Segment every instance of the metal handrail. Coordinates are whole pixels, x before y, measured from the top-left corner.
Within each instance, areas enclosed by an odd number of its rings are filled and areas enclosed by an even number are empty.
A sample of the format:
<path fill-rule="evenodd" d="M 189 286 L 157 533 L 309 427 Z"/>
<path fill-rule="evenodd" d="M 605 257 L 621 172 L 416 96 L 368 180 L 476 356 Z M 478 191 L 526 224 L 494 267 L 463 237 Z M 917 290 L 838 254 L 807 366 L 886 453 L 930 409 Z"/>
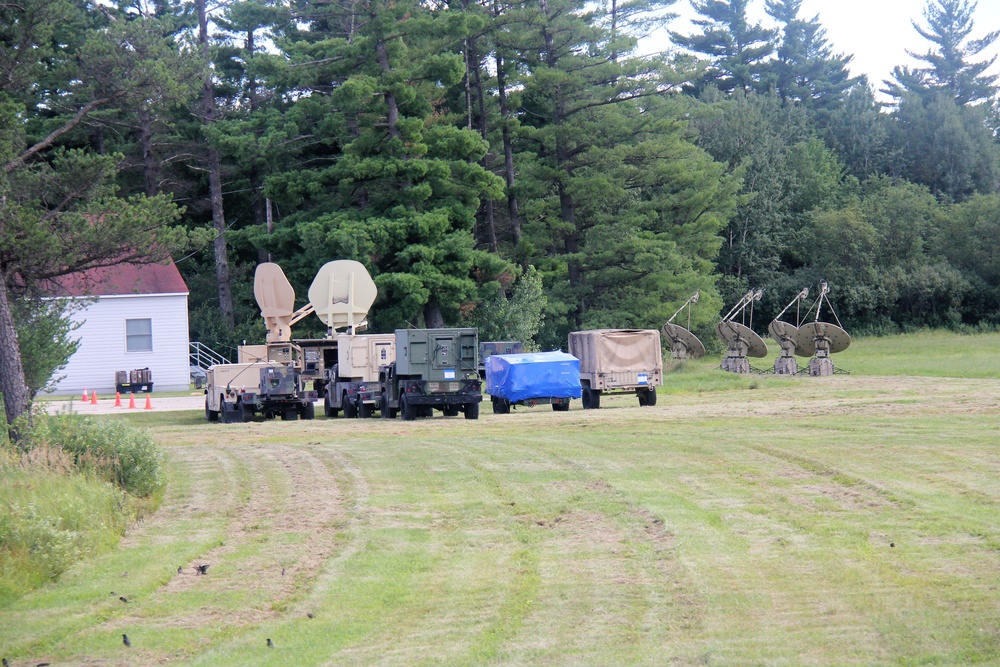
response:
<path fill-rule="evenodd" d="M 189 359 L 191 364 L 200 368 L 205 369 L 214 364 L 228 364 L 231 362 L 223 356 L 206 345 L 196 341 L 189 342 Z"/>

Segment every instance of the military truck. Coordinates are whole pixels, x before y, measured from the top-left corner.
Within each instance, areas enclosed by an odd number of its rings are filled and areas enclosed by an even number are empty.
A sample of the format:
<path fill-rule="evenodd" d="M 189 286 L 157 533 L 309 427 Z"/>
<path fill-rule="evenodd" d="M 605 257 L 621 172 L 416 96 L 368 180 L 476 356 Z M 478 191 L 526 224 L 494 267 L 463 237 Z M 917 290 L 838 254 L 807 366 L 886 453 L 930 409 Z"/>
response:
<path fill-rule="evenodd" d="M 360 335 L 338 334 L 336 338 L 337 363 L 326 371 L 326 383 L 324 393 L 324 410 L 327 417 L 336 417 L 342 409 L 345 417 L 371 417 L 375 409 L 379 408 L 382 396 L 382 387 L 380 383 L 380 369 L 395 361 L 395 334 L 368 334 Z"/>
<path fill-rule="evenodd" d="M 380 405 L 382 418 L 391 418 L 399 414 L 404 421 L 432 415 L 435 408 L 447 416 L 455 416 L 461 411 L 467 419 L 478 419 L 482 399 L 481 382 L 478 372 L 478 330 L 474 328 L 453 328 L 449 329 L 399 329 L 395 330 L 396 358 L 394 362 L 382 367 L 380 374 L 382 393 Z"/>
<path fill-rule="evenodd" d="M 250 421 L 257 413 L 269 419 L 279 415 L 283 420 L 314 419 L 314 403 L 318 396 L 316 392 L 306 389 L 299 373 L 295 368 L 272 360 L 246 363 L 212 365 L 206 372 L 205 411 L 207 420 L 229 423 Z"/>
<path fill-rule="evenodd" d="M 568 352 L 580 360 L 581 397 L 584 410 L 600 408 L 601 395 L 615 393 L 636 393 L 640 407 L 656 405 L 656 387 L 662 385 L 663 365 L 659 330 L 605 329 L 588 331 L 570 332 L 568 340 Z"/>
<path fill-rule="evenodd" d="M 519 341 L 485 341 L 479 343 L 479 362 L 478 367 L 481 380 L 485 383 L 486 379 L 486 361 L 491 355 L 510 354 L 519 354 L 523 352 L 523 343 Z"/>

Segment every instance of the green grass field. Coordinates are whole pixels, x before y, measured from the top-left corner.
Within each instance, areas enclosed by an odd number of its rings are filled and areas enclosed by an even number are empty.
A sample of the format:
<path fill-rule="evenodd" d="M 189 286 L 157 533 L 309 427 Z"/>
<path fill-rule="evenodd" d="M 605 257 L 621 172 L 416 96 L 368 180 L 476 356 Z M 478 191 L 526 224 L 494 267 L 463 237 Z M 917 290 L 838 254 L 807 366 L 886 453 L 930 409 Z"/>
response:
<path fill-rule="evenodd" d="M 835 360 L 852 374 L 824 378 L 727 375 L 712 361 L 694 363 L 668 375 L 657 406 L 640 409 L 634 397 L 606 397 L 601 410 L 559 413 L 540 407 L 495 417 L 485 405 L 481 419 L 276 421 L 233 425 L 207 424 L 200 412 L 134 414 L 127 417 L 147 426 L 170 454 L 170 484 L 161 510 L 131 529 L 118 550 L 77 565 L 61 578 L 0 610 L 0 653 L 14 664 L 217 665 L 445 664 L 912 665 L 1000 664 L 1000 336 L 921 335 L 857 341 Z M 206 576 L 194 574 L 197 564 L 210 564 Z"/>

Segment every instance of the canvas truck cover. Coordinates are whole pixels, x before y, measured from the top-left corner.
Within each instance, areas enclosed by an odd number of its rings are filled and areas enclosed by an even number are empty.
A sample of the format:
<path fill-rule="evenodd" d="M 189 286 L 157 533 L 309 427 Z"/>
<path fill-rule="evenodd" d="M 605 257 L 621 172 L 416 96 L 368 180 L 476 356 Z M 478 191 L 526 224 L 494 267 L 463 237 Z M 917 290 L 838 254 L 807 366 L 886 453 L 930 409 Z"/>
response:
<path fill-rule="evenodd" d="M 581 398 L 580 363 L 577 358 L 569 354 L 557 351 L 547 352 L 489 356 L 486 362 L 486 390 L 490 395 L 499 397 L 511 402 L 515 402 L 537 398 Z"/>
<path fill-rule="evenodd" d="M 650 386 L 658 386 L 662 380 L 663 365 L 659 331 L 654 329 L 643 330 L 627 329 L 604 329 L 569 333 L 569 353 L 580 359 L 581 376 L 604 376 L 609 386 L 646 384 L 640 377 L 646 375 Z"/>

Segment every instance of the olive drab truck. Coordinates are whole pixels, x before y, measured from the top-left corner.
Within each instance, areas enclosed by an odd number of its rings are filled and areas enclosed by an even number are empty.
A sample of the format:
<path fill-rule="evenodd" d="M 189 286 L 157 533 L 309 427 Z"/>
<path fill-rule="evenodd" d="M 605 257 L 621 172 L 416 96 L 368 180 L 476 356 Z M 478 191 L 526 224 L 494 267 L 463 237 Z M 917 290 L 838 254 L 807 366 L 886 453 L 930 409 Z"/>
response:
<path fill-rule="evenodd" d="M 382 418 L 394 417 L 398 414 L 405 420 L 431 416 L 436 408 L 446 416 L 455 416 L 462 412 L 466 419 L 478 419 L 482 394 L 478 366 L 478 330 L 474 328 L 445 328 L 441 329 L 397 329 L 395 333 L 396 361 L 383 367 L 381 373 L 382 396 L 381 403 Z"/>
<path fill-rule="evenodd" d="M 568 339 L 568 352 L 580 360 L 580 377 L 582 388 L 582 404 L 585 409 L 599 409 L 602 395 L 617 393 L 636 393 L 640 407 L 656 405 L 656 387 L 662 385 L 663 364 L 659 330 L 613 329 L 587 331 L 571 332 Z"/>

